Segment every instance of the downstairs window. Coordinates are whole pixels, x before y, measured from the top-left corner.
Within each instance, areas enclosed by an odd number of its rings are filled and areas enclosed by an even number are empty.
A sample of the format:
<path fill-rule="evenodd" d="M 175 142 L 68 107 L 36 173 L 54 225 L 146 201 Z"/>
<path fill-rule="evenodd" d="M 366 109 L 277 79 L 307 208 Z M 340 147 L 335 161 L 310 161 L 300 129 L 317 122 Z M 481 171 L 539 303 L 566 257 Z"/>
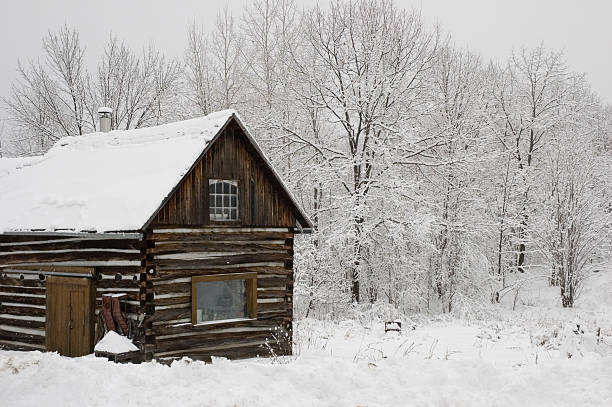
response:
<path fill-rule="evenodd" d="M 232 273 L 230 274 L 222 274 L 192 277 L 192 323 L 197 324 L 235 320 L 252 319 L 256 318 L 257 312 L 257 273 Z"/>

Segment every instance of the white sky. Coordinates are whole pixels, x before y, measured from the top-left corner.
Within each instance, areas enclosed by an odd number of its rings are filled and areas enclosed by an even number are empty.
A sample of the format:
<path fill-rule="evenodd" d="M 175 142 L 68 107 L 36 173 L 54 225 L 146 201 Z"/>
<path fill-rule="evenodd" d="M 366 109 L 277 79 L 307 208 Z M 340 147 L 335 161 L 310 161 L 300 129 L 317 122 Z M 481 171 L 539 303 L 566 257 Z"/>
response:
<path fill-rule="evenodd" d="M 451 32 L 457 45 L 464 46 L 486 58 L 504 59 L 519 46 L 534 46 L 542 42 L 548 47 L 564 51 L 569 65 L 573 70 L 586 73 L 593 87 L 605 101 L 612 104 L 612 0 L 396 0 L 396 6 L 421 8 L 424 19 L 429 23 L 437 22 L 447 31 Z M 195 19 L 205 24 L 212 24 L 216 14 L 226 2 L 201 0 L 108 0 L 104 1 L 66 0 L 15 0 L 3 4 L 0 16 L 0 96 L 7 96 L 11 82 L 17 77 L 15 71 L 17 59 L 37 58 L 41 52 L 41 39 L 48 29 L 54 30 L 65 23 L 78 28 L 89 58 L 95 61 L 111 31 L 135 48 L 153 42 L 168 55 L 179 56 L 185 47 L 186 26 Z M 228 0 L 232 10 L 237 12 L 245 4 L 245 0 Z M 299 4 L 312 5 L 316 0 L 295 0 Z"/>

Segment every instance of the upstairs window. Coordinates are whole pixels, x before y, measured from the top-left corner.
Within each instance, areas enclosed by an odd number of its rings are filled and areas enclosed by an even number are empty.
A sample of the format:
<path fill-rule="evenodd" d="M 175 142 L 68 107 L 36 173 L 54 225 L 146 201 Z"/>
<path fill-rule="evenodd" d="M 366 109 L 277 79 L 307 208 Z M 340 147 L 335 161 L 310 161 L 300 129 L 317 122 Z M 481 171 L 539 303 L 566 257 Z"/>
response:
<path fill-rule="evenodd" d="M 209 179 L 209 213 L 211 221 L 235 221 L 239 219 L 238 206 L 238 182 L 234 180 L 227 180 Z"/>

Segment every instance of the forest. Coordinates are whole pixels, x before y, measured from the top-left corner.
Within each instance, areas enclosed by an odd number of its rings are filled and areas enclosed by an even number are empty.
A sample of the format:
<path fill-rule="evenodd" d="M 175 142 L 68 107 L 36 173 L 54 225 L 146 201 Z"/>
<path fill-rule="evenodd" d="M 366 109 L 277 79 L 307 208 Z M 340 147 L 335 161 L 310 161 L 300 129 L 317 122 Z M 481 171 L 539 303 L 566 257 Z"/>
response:
<path fill-rule="evenodd" d="M 402 10 L 390 0 L 338 0 L 327 6 L 305 8 L 290 0 L 254 0 L 236 16 L 227 8 L 217 15 L 215 26 L 202 26 L 197 20 L 185 28 L 184 52 L 180 58 L 167 57 L 152 44 L 143 49 L 133 49 L 112 33 L 101 55 L 90 55 L 77 30 L 69 25 L 50 31 L 43 39 L 40 59 L 15 61 L 20 76 L 1 103 L 7 118 L 0 140 L 0 157 L 40 155 L 62 137 L 97 132 L 97 109 L 102 105 L 114 109 L 113 129 L 133 129 L 205 115 L 218 110 L 236 108 L 317 227 L 296 240 L 295 312 L 298 317 L 349 315 L 355 308 L 383 313 L 472 314 L 506 299 L 515 300 L 523 287 L 539 281 L 558 290 L 558 306 L 573 307 L 586 278 L 610 261 L 612 222 L 612 107 L 600 99 L 583 74 L 571 70 L 561 52 L 543 46 L 515 49 L 508 61 L 492 62 L 456 45 L 445 28 L 426 24 L 418 11 Z"/>

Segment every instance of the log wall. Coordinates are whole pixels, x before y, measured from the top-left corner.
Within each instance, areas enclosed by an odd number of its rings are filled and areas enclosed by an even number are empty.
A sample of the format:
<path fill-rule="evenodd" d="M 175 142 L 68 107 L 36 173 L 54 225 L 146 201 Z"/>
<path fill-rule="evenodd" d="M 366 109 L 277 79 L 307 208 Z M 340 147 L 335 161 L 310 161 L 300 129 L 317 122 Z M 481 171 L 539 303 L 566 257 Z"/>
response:
<path fill-rule="evenodd" d="M 147 260 L 149 269 L 154 270 L 151 279 L 153 294 L 146 322 L 147 330 L 147 344 L 150 344 L 149 357 L 162 358 L 176 358 L 187 356 L 196 359 L 208 360 L 212 356 L 235 358 L 270 356 L 270 347 L 276 355 L 291 353 L 293 293 L 293 232 L 288 228 L 241 228 L 219 227 L 215 228 L 183 229 L 157 229 L 147 233 Z M 193 325 L 191 318 L 191 276 L 245 272 L 257 272 L 257 319 L 251 320 Z"/>
<path fill-rule="evenodd" d="M 96 316 L 100 312 L 102 294 L 125 293 L 129 296 L 124 303 L 129 319 L 144 319 L 145 291 L 145 262 L 146 248 L 141 234 L 66 234 L 62 233 L 48 234 L 31 233 L 27 234 L 0 234 L 0 346 L 7 349 L 20 350 L 45 349 L 45 281 L 40 280 L 38 274 L 31 274 L 26 271 L 58 271 L 83 267 L 95 269 L 94 283 L 96 287 Z M 99 334 L 100 327 L 96 326 Z"/>

